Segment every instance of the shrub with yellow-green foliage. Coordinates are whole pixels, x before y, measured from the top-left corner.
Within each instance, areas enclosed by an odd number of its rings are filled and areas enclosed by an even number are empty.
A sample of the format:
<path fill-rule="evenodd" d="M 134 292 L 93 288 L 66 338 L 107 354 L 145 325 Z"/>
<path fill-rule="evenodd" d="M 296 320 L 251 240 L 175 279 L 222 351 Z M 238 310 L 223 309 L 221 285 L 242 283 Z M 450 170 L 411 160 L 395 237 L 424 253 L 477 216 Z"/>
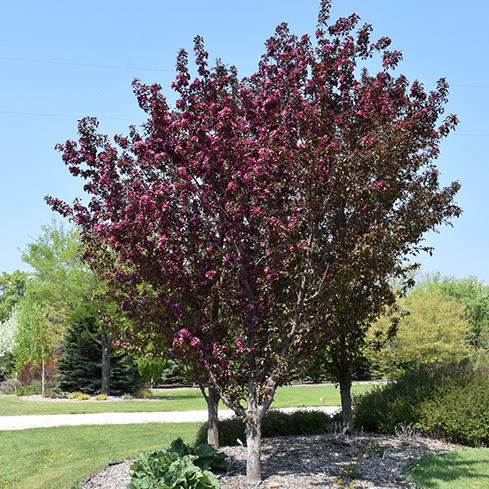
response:
<path fill-rule="evenodd" d="M 82 394 L 78 396 L 77 395 L 77 400 L 80 401 L 82 401 L 90 399 L 90 396 L 87 394 Z"/>
<path fill-rule="evenodd" d="M 69 399 L 77 399 L 78 397 L 83 395 L 83 393 L 78 391 L 76 391 L 71 393 L 66 397 Z"/>
<path fill-rule="evenodd" d="M 134 395 L 134 397 L 138 399 L 151 399 L 154 397 L 153 393 L 149 390 L 145 388 L 140 388 Z"/>
<path fill-rule="evenodd" d="M 107 400 L 107 395 L 103 394 L 100 394 L 95 397 L 96 400 L 101 401 Z"/>

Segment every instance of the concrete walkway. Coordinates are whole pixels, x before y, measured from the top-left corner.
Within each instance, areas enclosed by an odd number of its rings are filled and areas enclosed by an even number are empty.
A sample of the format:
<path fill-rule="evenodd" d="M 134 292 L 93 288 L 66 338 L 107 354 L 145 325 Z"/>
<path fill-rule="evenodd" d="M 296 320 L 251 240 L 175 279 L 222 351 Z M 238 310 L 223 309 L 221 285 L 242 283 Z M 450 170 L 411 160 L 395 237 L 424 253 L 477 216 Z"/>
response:
<path fill-rule="evenodd" d="M 0 416 L 0 431 L 5 430 L 20 430 L 32 428 L 37 428 L 63 426 L 95 425 L 112 424 L 168 423 L 191 422 L 205 422 L 207 419 L 207 411 L 176 411 L 172 412 L 147 412 L 125 413 L 116 412 L 112 413 L 72 414 L 40 415 L 8 416 Z M 286 412 L 292 412 L 298 410 L 303 410 L 307 411 L 316 410 L 321 410 L 329 414 L 333 414 L 341 410 L 339 407 L 331 406 L 324 406 L 316 408 L 286 408 L 280 410 Z M 233 412 L 229 410 L 219 410 L 219 419 L 225 419 L 235 416 Z"/>

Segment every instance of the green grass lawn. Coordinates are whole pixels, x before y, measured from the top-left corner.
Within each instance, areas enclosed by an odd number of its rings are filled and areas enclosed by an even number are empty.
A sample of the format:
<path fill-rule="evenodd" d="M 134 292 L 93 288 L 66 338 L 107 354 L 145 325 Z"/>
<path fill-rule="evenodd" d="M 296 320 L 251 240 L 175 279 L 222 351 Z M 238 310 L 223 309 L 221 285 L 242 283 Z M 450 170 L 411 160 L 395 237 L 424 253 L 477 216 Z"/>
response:
<path fill-rule="evenodd" d="M 15 397 L 0 396 L 0 416 L 51 414 L 69 414 L 111 412 L 151 412 L 158 411 L 203 410 L 207 409 L 205 401 L 199 389 L 175 389 L 157 391 L 155 399 L 150 401 L 139 401 L 125 400 L 121 402 L 99 401 L 94 402 L 80 401 L 65 402 L 55 401 L 28 401 Z M 321 405 L 320 398 L 324 397 L 325 405 L 331 406 L 340 405 L 340 398 L 339 389 L 330 384 L 322 385 L 301 385 L 278 388 L 272 408 L 297 407 L 313 407 Z M 352 387 L 352 392 L 362 392 L 371 388 L 373 384 L 357 384 Z M 221 408 L 225 407 L 221 403 Z"/>
<path fill-rule="evenodd" d="M 477 489 L 489 488 L 489 449 L 479 448 L 481 449 L 459 449 L 444 455 L 437 456 L 432 454 L 426 454 L 419 459 L 410 461 L 407 465 L 405 472 L 407 480 L 416 484 L 416 486 L 425 489 L 468 489 L 479 488 Z"/>
<path fill-rule="evenodd" d="M 78 486 L 77 484 L 110 463 L 136 457 L 140 450 L 148 450 L 156 448 L 168 448 L 173 440 L 180 437 L 187 443 L 193 442 L 200 423 L 156 424 L 138 425 L 111 425 L 44 428 L 1 432 L 0 453 L 0 489 L 70 489 Z"/>
<path fill-rule="evenodd" d="M 83 480 L 110 463 L 136 457 L 140 450 L 168 447 L 175 438 L 182 437 L 186 443 L 192 443 L 201 423 L 155 423 L 140 425 L 114 425 L 44 428 L 15 431 L 0 431 L 0 489 L 74 489 Z M 460 449 L 443 456 L 428 455 L 409 463 L 406 475 L 417 487 L 425 489 L 452 489 L 489 488 L 489 449 Z M 169 400 L 109 402 L 75 402 L 71 403 L 26 401 L 0 395 L 0 415 L 73 413 L 124 411 L 128 412 L 147 411 L 167 411 L 205 409 L 205 403 L 199 389 L 161 390 L 159 394 Z M 280 388 L 272 407 L 312 407 L 320 405 L 320 397 L 324 398 L 326 405 L 339 405 L 339 391 L 332 385 L 302 385 Z M 353 392 L 364 392 L 372 385 L 354 385 Z"/>
<path fill-rule="evenodd" d="M 341 403 L 339 386 L 337 389 L 334 385 L 328 384 L 322 385 L 296 385 L 287 387 L 279 388 L 276 393 L 274 400 L 272 404 L 272 408 L 301 407 L 317 407 L 321 405 L 320 397 L 323 397 L 326 406 L 339 406 Z M 362 393 L 372 388 L 374 384 L 356 384 L 352 386 L 352 393 Z"/>

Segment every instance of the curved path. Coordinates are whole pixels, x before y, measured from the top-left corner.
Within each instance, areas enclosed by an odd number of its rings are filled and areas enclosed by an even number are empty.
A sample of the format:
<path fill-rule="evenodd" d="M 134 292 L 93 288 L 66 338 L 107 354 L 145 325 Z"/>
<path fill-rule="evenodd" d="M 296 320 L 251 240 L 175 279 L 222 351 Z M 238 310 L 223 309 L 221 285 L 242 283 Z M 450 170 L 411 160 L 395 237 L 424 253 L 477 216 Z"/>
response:
<path fill-rule="evenodd" d="M 200 411 L 147 412 L 123 413 L 117 412 L 109 413 L 75 414 L 37 415 L 11 416 L 0 416 L 0 431 L 5 430 L 19 430 L 33 428 L 64 426 L 115 424 L 166 423 L 191 422 L 205 422 L 207 419 L 207 411 Z M 315 408 L 289 408 L 281 409 L 281 411 L 288 412 L 299 410 L 316 410 L 320 409 L 330 414 L 338 412 L 341 408 L 333 406 L 327 406 Z M 234 416 L 233 412 L 229 410 L 220 410 L 219 415 L 220 419 L 230 418 Z"/>

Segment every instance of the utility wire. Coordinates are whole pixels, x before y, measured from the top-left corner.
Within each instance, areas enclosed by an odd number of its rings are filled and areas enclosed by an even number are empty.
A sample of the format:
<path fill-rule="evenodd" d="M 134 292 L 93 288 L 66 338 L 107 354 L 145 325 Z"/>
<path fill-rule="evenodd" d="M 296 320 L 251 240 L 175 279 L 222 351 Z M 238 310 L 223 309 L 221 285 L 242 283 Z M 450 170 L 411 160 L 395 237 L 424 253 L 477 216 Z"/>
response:
<path fill-rule="evenodd" d="M 84 117 L 72 115 L 62 114 L 42 113 L 30 112 L 10 111 L 6 111 L 0 110 L 0 114 L 13 115 L 33 116 L 44 117 L 53 117 L 68 118 L 80 120 Z M 145 122 L 145 120 L 139 119 L 122 118 L 98 116 L 97 115 L 96 119 L 103 120 L 112 120 L 136 122 Z M 450 135 L 453 136 L 458 136 L 481 137 L 489 137 L 489 133 L 485 134 L 485 133 L 478 134 L 472 133 L 459 133 L 455 132 Z"/>
<path fill-rule="evenodd" d="M 115 69 L 128 70 L 147 71 L 162 72 L 170 72 L 174 73 L 176 71 L 174 70 L 165 69 L 147 68 L 128 67 L 109 65 L 100 65 L 96 64 L 80 63 L 60 61 L 41 60 L 10 57 L 1 57 L 0 55 L 0 60 L 5 60 L 26 62 L 47 64 L 66 65 L 86 67 L 103 68 Z"/>
<path fill-rule="evenodd" d="M 29 112 L 7 111 L 0 111 L 0 114 L 15 115 L 35 116 L 44 117 L 51 117 L 72 118 L 81 119 L 85 116 L 79 116 L 63 114 L 41 113 Z M 96 117 L 97 119 L 104 120 L 132 121 L 133 122 L 145 122 L 141 119 L 118 118 L 114 117 Z"/>
<path fill-rule="evenodd" d="M 23 58 L 0 56 L 0 60 L 20 61 L 22 62 L 39 63 L 48 64 L 65 65 L 111 69 L 132 70 L 145 71 L 162 72 L 175 73 L 175 69 L 142 68 L 140 67 L 130 67 L 111 65 L 104 65 L 85 63 L 81 63 L 61 61 L 44 60 Z M 473 88 L 488 89 L 489 85 L 480 85 L 458 84 L 449 84 L 450 88 Z M 425 83 L 422 85 L 432 86 L 436 84 L 430 83 Z"/>

